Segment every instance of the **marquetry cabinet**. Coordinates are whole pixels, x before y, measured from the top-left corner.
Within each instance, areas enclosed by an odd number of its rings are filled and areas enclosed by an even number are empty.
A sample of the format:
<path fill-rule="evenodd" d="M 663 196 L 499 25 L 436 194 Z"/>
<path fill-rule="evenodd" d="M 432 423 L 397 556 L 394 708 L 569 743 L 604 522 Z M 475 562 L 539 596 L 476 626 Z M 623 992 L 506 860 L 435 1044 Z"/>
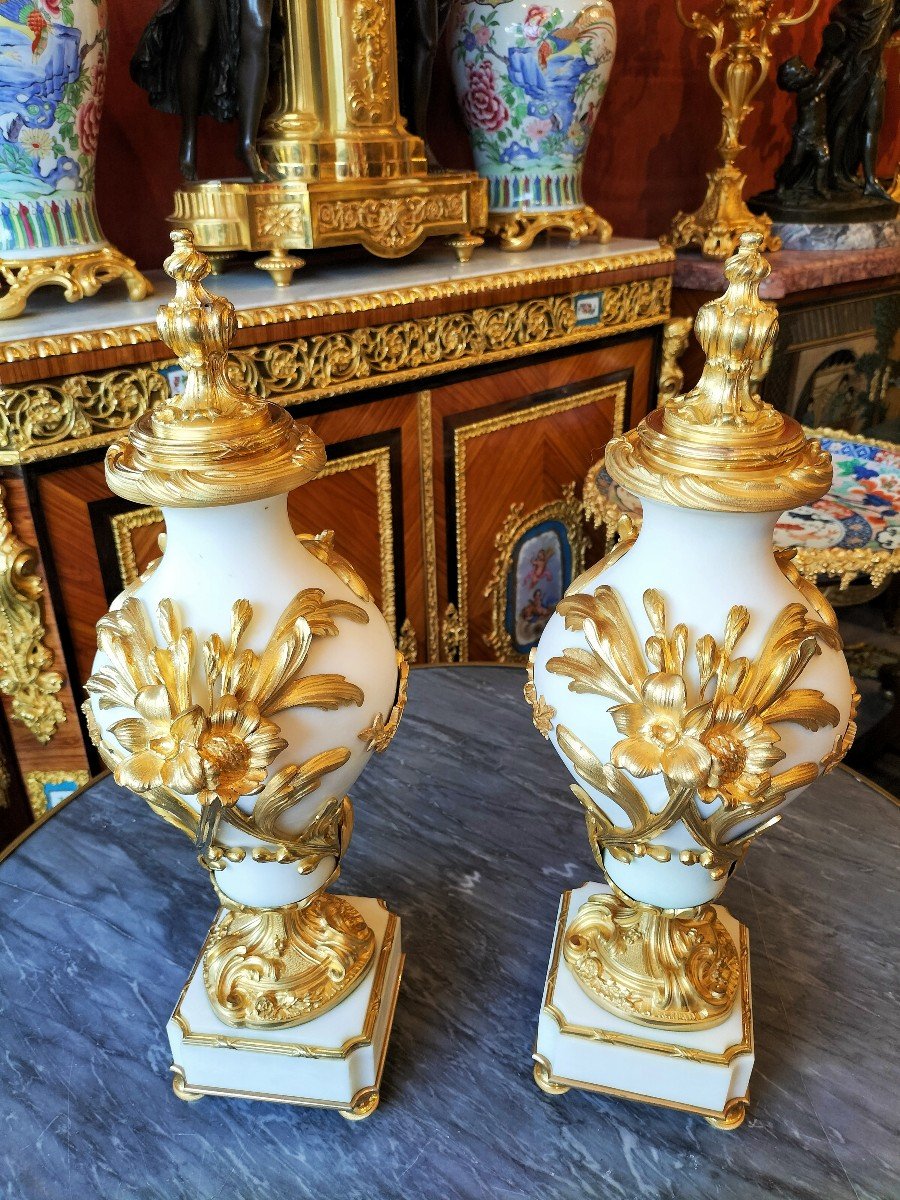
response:
<path fill-rule="evenodd" d="M 391 268 L 338 264 L 278 296 L 246 270 L 227 274 L 209 285 L 233 298 L 239 314 L 231 367 L 248 385 L 303 417 L 326 442 L 329 462 L 321 476 L 291 496 L 290 512 L 298 532 L 335 531 L 335 545 L 364 575 L 408 659 L 413 662 L 485 660 L 524 661 L 564 588 L 598 546 L 582 507 L 582 481 L 610 437 L 638 421 L 655 399 L 662 326 L 669 316 L 672 255 L 651 244 L 619 241 L 604 247 L 548 246 L 522 257 L 485 249 L 463 268 L 435 250 Z M 134 506 L 109 493 L 102 464 L 107 444 L 154 400 L 182 386 L 181 372 L 152 324 L 157 300 L 136 305 L 109 298 L 65 311 L 47 307 L 35 318 L 0 325 L 0 441 L 0 481 L 3 493 L 0 659 L 2 790 L 6 836 L 87 779 L 99 766 L 83 729 L 79 707 L 95 649 L 95 624 L 117 594 L 158 555 L 163 526 L 159 510 Z"/>

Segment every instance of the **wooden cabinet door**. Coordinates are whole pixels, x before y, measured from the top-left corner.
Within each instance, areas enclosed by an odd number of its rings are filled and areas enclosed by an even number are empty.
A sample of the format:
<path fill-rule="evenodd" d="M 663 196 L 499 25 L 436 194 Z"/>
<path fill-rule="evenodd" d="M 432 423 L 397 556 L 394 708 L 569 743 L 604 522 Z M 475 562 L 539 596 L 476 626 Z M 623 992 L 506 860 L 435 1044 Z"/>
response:
<path fill-rule="evenodd" d="M 382 392 L 367 402 L 363 398 L 321 401 L 295 410 L 325 442 L 329 462 L 318 478 L 291 494 L 291 512 L 295 527 L 306 531 L 335 530 L 335 547 L 356 567 L 370 588 L 402 650 L 411 661 L 424 656 L 425 607 L 422 565 L 422 496 L 420 482 L 420 451 L 417 401 L 414 395 L 385 396 Z"/>
<path fill-rule="evenodd" d="M 435 552 L 430 570 L 429 646 L 438 635 L 442 659 L 525 661 L 548 616 L 585 559 L 599 552 L 596 536 L 586 528 L 581 503 L 583 480 L 611 437 L 638 421 L 647 409 L 655 347 L 655 336 L 646 334 L 585 351 L 547 357 L 524 365 L 458 380 L 423 394 L 433 447 L 433 479 L 425 483 L 434 493 Z"/>

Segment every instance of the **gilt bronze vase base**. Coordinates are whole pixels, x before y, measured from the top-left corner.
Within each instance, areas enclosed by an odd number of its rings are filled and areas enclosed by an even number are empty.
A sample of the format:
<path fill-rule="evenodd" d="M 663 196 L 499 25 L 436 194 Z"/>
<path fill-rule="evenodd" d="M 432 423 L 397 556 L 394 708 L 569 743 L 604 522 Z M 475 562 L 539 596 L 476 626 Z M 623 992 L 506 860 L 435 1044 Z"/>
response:
<path fill-rule="evenodd" d="M 177 1003 L 167 1028 L 173 1059 L 173 1089 L 178 1097 L 189 1102 L 205 1096 L 226 1096 L 336 1109 L 349 1120 L 369 1116 L 378 1105 L 381 1081 L 403 965 L 399 919 L 377 899 L 354 897 L 325 897 L 351 907 L 372 938 L 370 961 L 354 984 L 331 1007 L 321 1009 L 299 1027 L 288 1022 L 275 1026 L 237 1028 L 224 1022 L 211 1003 L 204 980 L 205 959 L 215 942 L 217 928 L 228 912 L 221 910 Z M 247 954 L 248 969 L 259 960 Z"/>
<path fill-rule="evenodd" d="M 604 1009 L 627 1020 L 664 1029 L 706 1029 L 726 1020 L 737 994 L 740 970 L 737 947 L 711 904 L 675 913 L 633 901 L 615 889 L 591 896 L 580 908 L 566 933 L 562 952 L 571 972 L 584 991 Z"/>
<path fill-rule="evenodd" d="M 125 283 L 131 301 L 143 300 L 154 291 L 151 283 L 137 268 L 135 262 L 108 244 L 78 253 L 61 253 L 22 259 L 0 257 L 0 320 L 14 318 L 24 312 L 29 298 L 37 289 L 49 286 L 62 287 L 65 301 L 72 303 L 97 293 L 101 286 L 120 280 Z"/>
<path fill-rule="evenodd" d="M 603 884 L 587 884 L 562 896 L 533 1055 L 535 1082 L 550 1096 L 576 1088 L 700 1114 L 718 1128 L 733 1129 L 743 1120 L 754 1057 L 747 931 L 721 905 L 704 906 L 697 917 L 673 912 L 652 920 Z M 644 937 L 648 932 L 662 942 L 677 945 L 683 939 L 696 946 L 687 930 L 699 921 L 702 929 L 699 945 L 733 962 L 721 939 L 734 949 L 734 975 L 728 978 L 732 997 L 728 1012 L 714 1024 L 698 1023 L 671 1028 L 643 1023 L 600 1004 L 594 992 L 573 969 L 571 946 L 577 947 L 576 971 L 588 952 L 588 943 L 602 925 L 610 930 L 604 950 L 621 971 L 629 964 L 640 983 L 644 968 Z M 643 1000 L 637 988 L 638 1011 Z"/>
<path fill-rule="evenodd" d="M 197 247 L 211 256 L 220 270 L 229 255 L 240 252 L 263 252 L 256 265 L 269 272 L 277 286 L 286 286 L 303 262 L 290 252 L 359 244 L 377 257 L 396 258 L 411 253 L 429 237 L 445 237 L 461 262 L 467 261 L 481 240 L 477 235 L 487 222 L 487 183 L 472 172 L 451 171 L 404 177 L 318 180 L 284 180 L 260 183 L 238 180 L 207 181 L 189 185 L 175 191 L 172 224 L 192 231 Z"/>
<path fill-rule="evenodd" d="M 612 225 L 587 205 L 576 208 L 553 211 L 490 212 L 486 229 L 490 235 L 499 239 L 500 249 L 508 251 L 524 251 L 531 247 L 537 237 L 543 233 L 567 235 L 570 242 L 576 243 L 582 240 L 594 238 L 602 244 L 609 241 L 612 236 Z"/>
<path fill-rule="evenodd" d="M 343 897 L 323 892 L 307 903 L 272 908 L 224 907 L 206 940 L 203 955 L 203 975 L 210 1006 L 220 1019 L 230 1026 L 259 1029 L 282 1029 L 307 1023 L 342 1002 L 362 981 L 372 964 L 376 938 L 357 908 Z"/>

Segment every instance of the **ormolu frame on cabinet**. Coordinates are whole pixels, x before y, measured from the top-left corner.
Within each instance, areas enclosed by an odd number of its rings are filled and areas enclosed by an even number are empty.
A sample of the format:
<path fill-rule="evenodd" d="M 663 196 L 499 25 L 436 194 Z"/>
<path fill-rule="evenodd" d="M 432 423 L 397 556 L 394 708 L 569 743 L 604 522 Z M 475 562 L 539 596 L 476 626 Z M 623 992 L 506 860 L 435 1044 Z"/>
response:
<path fill-rule="evenodd" d="M 585 387 L 573 392 L 567 390 L 555 400 L 552 393 L 529 397 L 518 407 L 510 409 L 508 404 L 503 405 L 505 412 L 475 420 L 473 413 L 462 413 L 448 420 L 445 427 L 445 458 L 452 466 L 448 481 L 447 513 L 448 517 L 448 542 L 455 544 L 456 582 L 453 609 L 453 647 L 458 662 L 468 661 L 469 590 L 468 557 L 467 447 L 473 441 L 504 429 L 550 417 L 579 408 L 612 400 L 614 407 L 612 424 L 614 437 L 623 432 L 628 386 L 624 379 L 606 384 Z"/>

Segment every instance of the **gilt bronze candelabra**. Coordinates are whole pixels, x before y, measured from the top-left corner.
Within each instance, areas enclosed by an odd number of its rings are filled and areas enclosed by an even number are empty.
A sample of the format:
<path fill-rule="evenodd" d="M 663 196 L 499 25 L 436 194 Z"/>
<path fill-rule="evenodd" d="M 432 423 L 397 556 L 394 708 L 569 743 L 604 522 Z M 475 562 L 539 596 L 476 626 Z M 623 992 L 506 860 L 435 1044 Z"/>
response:
<path fill-rule="evenodd" d="M 668 242 L 677 249 L 696 244 L 707 258 L 724 259 L 736 251 L 742 233 L 756 232 L 762 235 L 762 250 L 776 251 L 781 248 L 780 239 L 772 234 L 770 218 L 752 214 L 742 198 L 746 176 L 734 163 L 743 148 L 739 131 L 753 107 L 752 102 L 767 78 L 772 55 L 771 42 L 784 28 L 805 22 L 815 10 L 819 0 L 813 0 L 799 16 L 780 11 L 773 15 L 774 0 L 723 0 L 716 19 L 698 11 L 686 17 L 681 0 L 676 0 L 676 13 L 684 26 L 713 41 L 709 64 L 709 80 L 722 105 L 722 131 L 717 147 L 722 163 L 707 176 L 708 188 L 701 206 L 692 213 L 679 212 L 673 220 Z"/>

